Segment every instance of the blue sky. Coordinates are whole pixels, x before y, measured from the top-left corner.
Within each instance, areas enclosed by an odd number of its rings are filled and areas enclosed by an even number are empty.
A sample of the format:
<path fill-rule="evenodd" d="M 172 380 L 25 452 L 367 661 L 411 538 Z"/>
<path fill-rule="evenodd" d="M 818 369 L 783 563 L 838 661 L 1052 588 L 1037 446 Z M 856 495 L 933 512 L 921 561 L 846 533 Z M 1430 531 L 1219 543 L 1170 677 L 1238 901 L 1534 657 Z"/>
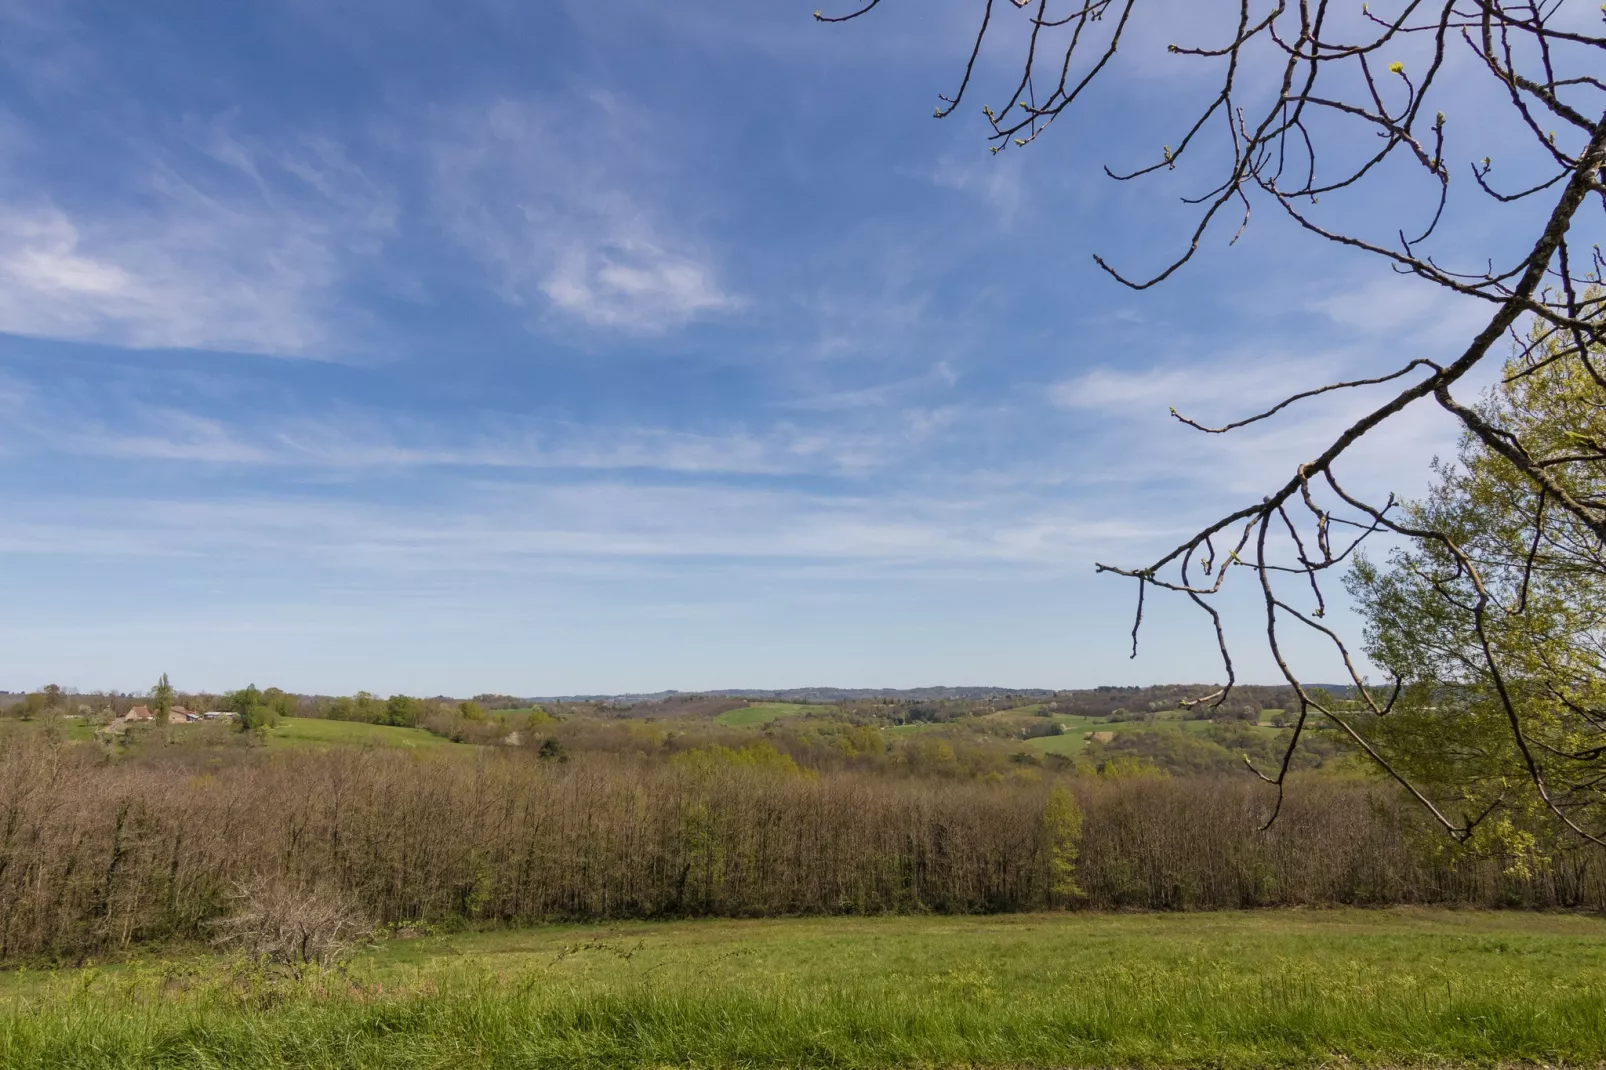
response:
<path fill-rule="evenodd" d="M 1259 496 L 1358 402 L 1343 400 L 1232 441 L 1202 441 L 1166 418 L 1169 404 L 1209 418 L 1241 414 L 1284 386 L 1393 365 L 1403 352 L 1445 353 L 1463 334 L 1469 311 L 1363 260 L 1314 245 L 1264 212 L 1234 249 L 1214 234 L 1196 263 L 1163 287 L 1134 294 L 1094 268 L 1093 250 L 1139 272 L 1175 252 L 1193 177 L 1119 186 L 1098 165 L 1143 162 L 1175 134 L 1164 109 L 1204 85 L 1163 51 L 1198 9 L 1171 2 L 1091 103 L 1028 151 L 988 156 L 978 116 L 929 117 L 964 56 L 969 4 L 912 5 L 845 28 L 818 26 L 800 4 L 314 2 L 86 4 L 7 0 L 0 10 L 0 588 L 0 687 L 143 687 L 165 670 L 180 687 L 542 694 L 676 688 L 970 684 L 1067 687 L 1216 677 L 1210 639 L 1181 605 L 1151 606 L 1148 646 L 1127 660 L 1131 584 L 1094 576 L 1095 560 L 1137 564 L 1221 507 Z M 1363 487 L 1419 491 L 1421 462 L 1454 443 L 1445 422 L 1413 410 L 1355 456 L 1347 472 Z M 1418 208 L 1414 191 L 1384 183 L 1361 208 Z M 1488 245 L 1490 223 L 1473 211 L 1454 218 L 1456 239 Z M 1271 680 L 1244 618 L 1246 676 Z M 1005 72 L 1002 52 L 983 57 L 983 74 Z"/>

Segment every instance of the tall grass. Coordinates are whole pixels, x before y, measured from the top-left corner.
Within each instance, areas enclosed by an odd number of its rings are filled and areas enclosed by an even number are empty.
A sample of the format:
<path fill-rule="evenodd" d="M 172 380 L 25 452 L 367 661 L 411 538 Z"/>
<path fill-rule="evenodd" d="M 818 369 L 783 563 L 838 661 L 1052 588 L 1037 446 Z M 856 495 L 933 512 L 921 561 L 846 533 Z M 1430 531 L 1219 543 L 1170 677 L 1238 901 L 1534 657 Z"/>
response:
<path fill-rule="evenodd" d="M 1494 950 L 1458 954 L 1447 940 L 1445 962 L 1403 968 L 1386 943 L 1285 937 L 1211 953 L 1187 952 L 1187 932 L 1155 928 L 1113 960 L 1069 944 L 1058 963 L 1029 955 L 1034 970 L 1009 972 L 1003 944 L 972 932 L 981 949 L 948 942 L 924 943 L 913 922 L 880 951 L 834 970 L 765 953 L 765 940 L 807 957 L 808 942 L 790 942 L 784 929 L 757 937 L 757 961 L 721 969 L 717 958 L 745 946 L 740 930 L 666 971 L 619 963 L 586 972 L 540 965 L 500 975 L 477 965 L 424 969 L 407 982 L 329 973 L 294 982 L 238 969 L 187 977 L 137 971 L 98 982 L 71 976 L 31 999 L 0 1008 L 0 1064 L 96 1067 L 566 1067 L 1263 1066 L 1543 1063 L 1596 1064 L 1606 1057 L 1606 997 L 1591 959 L 1560 943 L 1504 937 L 1505 961 Z M 1537 968 L 1537 960 L 1570 953 L 1569 970 Z"/>
<path fill-rule="evenodd" d="M 1049 784 L 937 782 L 846 773 L 806 776 L 794 766 L 642 761 L 604 756 L 561 764 L 503 752 L 460 759 L 379 750 L 250 754 L 213 768 L 204 759 L 111 763 L 87 749 L 0 736 L 0 957 L 95 954 L 141 942 L 206 939 L 240 885 L 268 876 L 341 890 L 360 912 L 379 922 L 522 924 L 550 919 L 1021 911 L 1065 904 L 1045 812 Z M 1411 832 L 1412 815 L 1385 790 L 1360 783 L 1312 780 L 1297 786 L 1276 826 L 1259 833 L 1268 799 L 1248 780 L 1068 780 L 1085 814 L 1071 906 L 1182 909 L 1335 903 L 1449 902 L 1488 905 L 1600 905 L 1606 901 L 1598 856 L 1585 854 L 1533 872 L 1507 871 L 1501 862 L 1425 852 Z"/>

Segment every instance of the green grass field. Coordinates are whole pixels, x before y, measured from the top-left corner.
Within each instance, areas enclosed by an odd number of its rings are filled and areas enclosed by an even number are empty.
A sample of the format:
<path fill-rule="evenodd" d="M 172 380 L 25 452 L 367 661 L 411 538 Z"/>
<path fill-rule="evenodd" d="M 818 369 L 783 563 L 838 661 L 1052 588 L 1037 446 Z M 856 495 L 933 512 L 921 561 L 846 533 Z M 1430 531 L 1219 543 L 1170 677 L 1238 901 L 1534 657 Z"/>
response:
<path fill-rule="evenodd" d="M 1173 718 L 1163 719 L 1155 722 L 1133 721 L 1114 722 L 1079 716 L 1058 716 L 1054 721 L 1065 726 L 1065 731 L 1059 735 L 1035 737 L 1027 741 L 1028 745 L 1039 752 L 1070 757 L 1080 754 L 1087 748 L 1089 732 L 1109 732 L 1117 734 L 1172 729 L 1194 734 L 1203 734 L 1209 730 L 1210 722 L 1203 720 L 1181 720 Z"/>
<path fill-rule="evenodd" d="M 691 922 L 552 928 L 387 942 L 341 971 L 292 982 L 202 959 L 145 961 L 108 969 L 0 975 L 0 1065 L 83 1067 L 727 1067 L 731 1068 L 1032 1067 L 1249 1067 L 1599 1065 L 1606 1051 L 1606 922 L 1578 916 L 1408 910 L 1204 914 L 861 918 Z"/>
<path fill-rule="evenodd" d="M 835 711 L 836 707 L 824 705 L 772 702 L 752 704 L 746 707 L 719 714 L 714 719 L 715 723 L 735 727 L 743 727 L 763 724 L 784 717 L 797 716 L 817 712 Z"/>
<path fill-rule="evenodd" d="M 1086 730 L 1076 727 L 1068 727 L 1065 733 L 1059 735 L 1036 737 L 1026 741 L 1031 748 L 1041 753 L 1052 754 L 1068 757 L 1073 757 L 1083 752 L 1089 742 L 1086 736 Z M 1108 730 L 1101 724 L 1100 729 Z"/>
<path fill-rule="evenodd" d="M 523 720 L 534 714 L 541 716 L 548 716 L 543 706 L 531 706 L 510 709 L 494 710 L 486 711 L 489 717 L 502 720 L 506 722 Z"/>
<path fill-rule="evenodd" d="M 0 719 L 0 740 L 8 734 L 23 736 L 38 736 L 52 730 L 60 733 L 60 738 L 70 742 L 90 742 L 95 740 L 98 723 L 85 718 L 74 717 L 40 717 L 28 721 L 12 718 Z"/>
<path fill-rule="evenodd" d="M 280 748 L 312 748 L 340 746 L 374 746 L 432 750 L 459 749 L 464 746 L 421 729 L 312 718 L 286 718 L 267 733 L 268 746 Z"/>
<path fill-rule="evenodd" d="M 94 722 L 81 717 L 63 718 L 61 722 L 64 727 L 63 737 L 70 742 L 86 742 L 93 741 L 96 737 L 96 731 L 99 726 Z"/>

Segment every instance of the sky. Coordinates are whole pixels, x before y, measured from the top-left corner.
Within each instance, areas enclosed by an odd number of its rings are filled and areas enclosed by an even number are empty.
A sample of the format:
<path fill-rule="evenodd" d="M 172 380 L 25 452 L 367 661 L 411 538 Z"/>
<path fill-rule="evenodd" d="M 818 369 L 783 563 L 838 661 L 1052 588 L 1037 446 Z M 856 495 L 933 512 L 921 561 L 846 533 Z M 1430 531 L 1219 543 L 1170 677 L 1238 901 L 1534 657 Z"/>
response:
<path fill-rule="evenodd" d="M 1258 499 L 1365 399 L 1339 399 L 1230 440 L 1202 439 L 1166 411 L 1226 420 L 1300 386 L 1455 350 L 1478 310 L 1303 235 L 1264 209 L 1236 244 L 1212 231 L 1194 262 L 1162 286 L 1135 293 L 1096 269 L 1094 251 L 1137 274 L 1161 266 L 1183 246 L 1202 172 L 1121 185 L 1100 170 L 1148 162 L 1207 82 L 1165 53 L 1166 36 L 1204 26 L 1210 5 L 1160 1 L 1088 105 L 1026 150 L 989 155 L 978 104 L 937 123 L 930 113 L 965 61 L 973 4 L 891 4 L 852 25 L 815 24 L 811 4 L 349 0 L 124 4 L 0 0 L 0 606 L 0 687 L 143 688 L 165 671 L 182 690 L 274 685 L 301 692 L 570 694 L 731 687 L 976 685 L 1074 687 L 1219 678 L 1213 641 L 1185 605 L 1151 601 L 1140 656 L 1128 658 L 1133 583 L 1095 574 L 1094 563 L 1142 564 L 1212 515 Z M 1357 487 L 1419 494 L 1428 458 L 1454 451 L 1454 430 L 1429 409 L 1410 409 L 1345 462 Z M 1387 176 L 1353 212 L 1420 212 L 1420 191 Z M 1233 617 L 1245 679 L 1274 680 L 1247 616 Z M 1453 217 L 1451 245 L 1506 242 L 1496 224 L 1471 209 Z M 1004 45 L 982 55 L 977 79 L 990 91 L 1009 75 Z M 1331 679 L 1333 666 L 1311 647 L 1308 671 Z"/>

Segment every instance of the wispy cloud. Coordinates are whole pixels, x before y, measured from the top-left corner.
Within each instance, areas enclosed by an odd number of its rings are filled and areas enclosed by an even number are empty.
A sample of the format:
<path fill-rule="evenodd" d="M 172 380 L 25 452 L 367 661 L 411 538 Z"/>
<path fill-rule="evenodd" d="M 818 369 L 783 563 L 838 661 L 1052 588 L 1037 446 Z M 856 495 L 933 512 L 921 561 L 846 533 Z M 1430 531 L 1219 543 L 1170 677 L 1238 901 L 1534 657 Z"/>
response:
<path fill-rule="evenodd" d="M 272 149 L 243 142 L 215 124 L 204 130 L 202 149 L 216 166 L 199 168 L 192 152 L 133 160 L 133 186 L 114 199 L 64 206 L 47 197 L 15 197 L 0 209 L 0 332 L 139 348 L 189 348 L 319 357 L 348 344 L 335 323 L 338 290 L 353 259 L 372 254 L 395 223 L 395 203 L 325 142 Z"/>
<path fill-rule="evenodd" d="M 166 557 L 246 558 L 282 569 L 296 562 L 384 573 L 528 572 L 569 567 L 564 562 L 707 559 L 873 566 L 878 569 L 1017 565 L 1079 569 L 1086 554 L 1155 535 L 1151 527 L 1086 516 L 1074 508 L 1019 499 L 988 499 L 963 503 L 908 495 L 871 498 L 829 497 L 739 488 L 653 487 L 607 482 L 574 486 L 487 486 L 472 500 L 451 505 L 392 507 L 277 497 L 195 500 L 88 500 L 14 512 L 0 519 L 0 552 L 123 558 Z"/>
<path fill-rule="evenodd" d="M 6 210 L 0 213 L 0 332 L 144 348 L 199 348 L 302 355 L 326 343 L 327 333 L 305 306 L 306 298 L 333 281 L 328 256 L 317 244 L 289 237 L 267 222 L 233 217 L 77 219 L 52 206 Z M 253 247 L 249 238 L 272 240 L 276 255 L 242 264 L 241 253 Z"/>
<path fill-rule="evenodd" d="M 1106 411 L 1149 411 L 1164 414 L 1170 405 L 1185 410 L 1198 406 L 1230 402 L 1240 406 L 1275 400 L 1304 388 L 1321 384 L 1333 370 L 1332 360 L 1290 356 L 1271 359 L 1222 358 L 1180 366 L 1161 366 L 1137 369 L 1100 367 L 1049 385 L 1047 393 L 1051 404 L 1064 409 L 1094 409 Z"/>
<path fill-rule="evenodd" d="M 811 393 L 776 404 L 778 408 L 818 412 L 837 412 L 861 409 L 881 409 L 901 403 L 916 395 L 934 390 L 949 390 L 958 382 L 958 376 L 947 362 L 939 362 L 929 372 L 867 387 Z"/>
<path fill-rule="evenodd" d="M 880 413 L 866 428 L 823 427 L 786 420 L 769 422 L 756 429 L 737 422 L 692 429 L 481 414 L 446 426 L 412 415 L 366 407 L 336 406 L 286 415 L 252 409 L 249 420 L 228 420 L 147 399 L 145 390 L 125 383 L 106 388 L 48 389 L 16 379 L 0 381 L 0 411 L 9 414 L 0 446 L 126 461 L 163 461 L 353 472 L 389 468 L 639 470 L 697 475 L 862 475 L 904 460 L 953 421 L 953 411 L 912 408 L 892 414 Z"/>
<path fill-rule="evenodd" d="M 1296 392 L 1355 375 L 1366 350 L 1330 350 L 1277 360 L 1220 357 L 1186 366 L 1126 370 L 1096 369 L 1049 387 L 1049 400 L 1058 407 L 1094 417 L 1103 463 L 1094 467 L 1089 479 L 1132 488 L 1170 486 L 1165 495 L 1127 493 L 1128 510 L 1175 510 L 1197 498 L 1215 508 L 1223 503 L 1222 495 L 1263 495 L 1293 476 L 1297 464 L 1313 458 L 1351 424 L 1383 399 L 1390 386 L 1336 392 L 1298 403 L 1269 420 L 1217 436 L 1178 423 L 1168 411 L 1171 407 L 1210 426 L 1254 415 Z M 1452 421 L 1428 404 L 1419 403 L 1388 421 L 1347 452 L 1338 468 L 1353 488 L 1369 494 L 1419 493 L 1429 458 L 1453 448 L 1457 433 Z M 1187 486 L 1198 493 L 1178 495 Z"/>
<path fill-rule="evenodd" d="M 980 199 L 993 213 L 999 225 L 1007 228 L 1012 225 L 1023 204 L 1026 192 L 1021 169 L 1022 154 L 1014 154 L 998 157 L 979 153 L 976 159 L 964 159 L 951 155 L 942 157 L 929 174 L 930 181 L 938 187 L 972 195 Z"/>
<path fill-rule="evenodd" d="M 1430 346 L 1436 348 L 1465 341 L 1490 314 L 1489 306 L 1412 277 L 1390 273 L 1350 284 L 1329 285 L 1329 291 L 1307 305 L 1340 327 L 1365 337 L 1395 339 L 1402 351 L 1407 347 Z"/>
<path fill-rule="evenodd" d="M 622 102 L 607 97 L 558 102 L 499 100 L 487 108 L 466 109 L 441 116 L 430 150 L 438 205 L 452 234 L 463 247 L 490 267 L 506 300 L 551 310 L 580 323 L 635 333 L 656 333 L 733 310 L 742 302 L 721 283 L 712 257 L 699 240 L 671 222 L 657 165 L 633 116 Z"/>
<path fill-rule="evenodd" d="M 186 461 L 213 464 L 261 464 L 272 460 L 268 450 L 240 441 L 222 421 L 177 410 L 161 409 L 140 414 L 140 430 L 116 430 L 85 421 L 76 421 L 60 433 L 56 440 L 59 449 L 71 454 L 132 460 Z"/>

